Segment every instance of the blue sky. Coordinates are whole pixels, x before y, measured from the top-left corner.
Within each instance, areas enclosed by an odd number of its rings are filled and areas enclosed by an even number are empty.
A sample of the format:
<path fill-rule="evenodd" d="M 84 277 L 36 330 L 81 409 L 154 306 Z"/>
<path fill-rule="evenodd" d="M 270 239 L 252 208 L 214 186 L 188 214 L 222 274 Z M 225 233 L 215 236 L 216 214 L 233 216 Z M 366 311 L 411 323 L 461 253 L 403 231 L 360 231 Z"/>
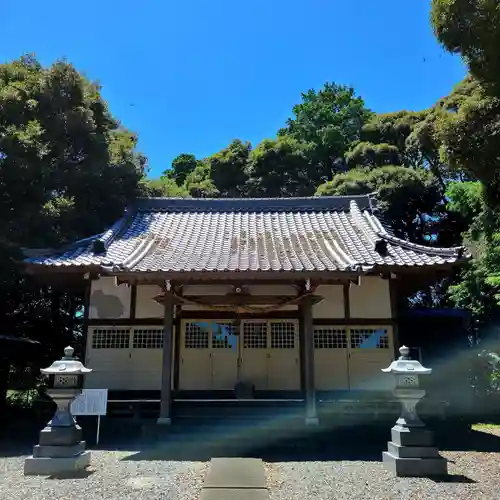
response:
<path fill-rule="evenodd" d="M 460 60 L 445 53 L 435 40 L 429 22 L 430 0 L 253 0 L 249 1 L 207 0 L 80 1 L 0 0 L 0 61 L 7 61 L 33 51 L 44 65 L 64 56 L 90 78 L 100 82 L 111 110 L 125 125 L 139 134 L 139 147 L 149 158 L 152 177 L 159 175 L 178 154 L 185 152 L 201 157 L 214 153 L 237 137 L 255 144 L 267 137 L 272 137 L 290 115 L 292 106 L 300 101 L 300 94 L 311 88 L 319 89 L 325 81 L 353 85 L 371 109 L 381 112 L 424 109 L 449 92 L 466 73 Z"/>

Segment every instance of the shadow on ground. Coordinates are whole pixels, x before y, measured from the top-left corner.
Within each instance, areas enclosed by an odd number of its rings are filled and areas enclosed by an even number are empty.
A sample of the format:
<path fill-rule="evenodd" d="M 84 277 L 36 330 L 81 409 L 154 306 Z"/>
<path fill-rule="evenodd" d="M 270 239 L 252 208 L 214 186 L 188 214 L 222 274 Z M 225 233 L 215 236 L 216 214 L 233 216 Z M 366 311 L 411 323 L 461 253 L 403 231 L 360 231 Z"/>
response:
<path fill-rule="evenodd" d="M 474 480 L 463 475 L 455 474 L 450 474 L 446 476 L 440 476 L 431 478 L 431 480 L 435 482 L 436 483 L 460 483 L 473 484 L 478 482 Z"/>
<path fill-rule="evenodd" d="M 95 445 L 95 428 L 88 422 L 82 423 L 89 449 L 131 452 L 124 460 L 135 461 L 144 460 L 203 461 L 215 456 L 239 456 L 258 457 L 270 462 L 315 461 L 381 461 L 381 452 L 387 449 L 387 442 L 390 438 L 390 425 L 369 427 L 365 426 L 337 427 L 324 425 L 320 428 L 291 429 L 277 437 L 272 431 L 262 432 L 251 426 L 236 428 L 229 426 L 219 426 L 201 431 L 176 426 L 168 427 L 159 435 L 145 431 L 140 425 L 119 423 L 111 419 L 102 426 L 100 445 Z M 490 433 L 446 424 L 434 427 L 438 448 L 443 451 L 500 452 L 500 437 Z M 0 440 L 0 457 L 29 455 L 37 441 L 39 429 L 32 426 L 12 425 L 4 428 Z M 453 480 L 448 476 L 444 479 L 448 482 L 464 482 L 457 479 Z"/>

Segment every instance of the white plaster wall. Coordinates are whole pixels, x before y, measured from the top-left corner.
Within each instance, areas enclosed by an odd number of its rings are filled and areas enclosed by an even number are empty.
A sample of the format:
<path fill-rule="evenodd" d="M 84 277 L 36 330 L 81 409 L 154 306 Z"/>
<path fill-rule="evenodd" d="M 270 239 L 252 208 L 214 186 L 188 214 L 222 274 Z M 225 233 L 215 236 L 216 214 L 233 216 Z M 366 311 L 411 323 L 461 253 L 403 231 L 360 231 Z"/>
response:
<path fill-rule="evenodd" d="M 94 319 L 109 319 L 130 318 L 130 313 L 131 287 L 126 284 L 117 285 L 114 277 L 102 277 L 91 282 L 91 291 L 89 313 L 89 318 Z"/>
<path fill-rule="evenodd" d="M 161 288 L 155 285 L 137 285 L 136 310 L 135 312 L 136 318 L 162 318 L 164 314 L 164 306 L 152 299 L 162 293 Z"/>
<path fill-rule="evenodd" d="M 313 306 L 313 318 L 344 318 L 344 308 L 343 285 L 319 285 L 315 291 L 315 295 L 323 296 L 323 300 Z"/>
<path fill-rule="evenodd" d="M 379 277 L 373 276 L 360 276 L 360 285 L 351 284 L 349 289 L 350 307 L 351 318 L 391 318 L 391 304 L 389 288 L 389 280 L 385 280 Z"/>

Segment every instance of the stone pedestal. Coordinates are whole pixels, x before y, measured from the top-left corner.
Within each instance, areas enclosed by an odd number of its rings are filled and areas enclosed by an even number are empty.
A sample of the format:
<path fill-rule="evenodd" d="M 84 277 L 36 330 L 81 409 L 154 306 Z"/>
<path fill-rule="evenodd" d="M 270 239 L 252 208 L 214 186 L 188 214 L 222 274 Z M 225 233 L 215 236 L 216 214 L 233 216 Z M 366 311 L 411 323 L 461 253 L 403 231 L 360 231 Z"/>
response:
<path fill-rule="evenodd" d="M 33 451 L 33 455 L 25 459 L 24 470 L 24 475 L 50 475 L 78 471 L 84 469 L 90 465 L 91 453 L 85 450 L 85 441 L 82 441 L 82 430 L 80 426 L 76 425 L 69 427 L 52 427 L 48 424 L 40 433 L 39 444 L 34 446 Z"/>
<path fill-rule="evenodd" d="M 399 477 L 418 477 L 439 476 L 447 474 L 447 460 L 440 455 L 438 450 L 434 445 L 433 435 L 432 432 L 422 427 L 404 427 L 396 424 L 391 430 L 391 441 L 388 442 L 388 451 L 383 452 L 383 461 L 388 469 L 395 475 Z"/>

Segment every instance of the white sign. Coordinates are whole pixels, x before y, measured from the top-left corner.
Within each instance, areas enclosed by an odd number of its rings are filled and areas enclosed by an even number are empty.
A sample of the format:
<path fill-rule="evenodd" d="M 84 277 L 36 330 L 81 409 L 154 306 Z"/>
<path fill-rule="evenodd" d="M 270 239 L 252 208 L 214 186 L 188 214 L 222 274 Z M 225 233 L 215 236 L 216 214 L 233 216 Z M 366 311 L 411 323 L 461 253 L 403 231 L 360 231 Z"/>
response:
<path fill-rule="evenodd" d="M 97 416 L 106 415 L 107 409 L 108 389 L 83 389 L 81 394 L 71 403 L 71 413 L 75 416 L 81 416 L 85 415 L 92 416 Z"/>

